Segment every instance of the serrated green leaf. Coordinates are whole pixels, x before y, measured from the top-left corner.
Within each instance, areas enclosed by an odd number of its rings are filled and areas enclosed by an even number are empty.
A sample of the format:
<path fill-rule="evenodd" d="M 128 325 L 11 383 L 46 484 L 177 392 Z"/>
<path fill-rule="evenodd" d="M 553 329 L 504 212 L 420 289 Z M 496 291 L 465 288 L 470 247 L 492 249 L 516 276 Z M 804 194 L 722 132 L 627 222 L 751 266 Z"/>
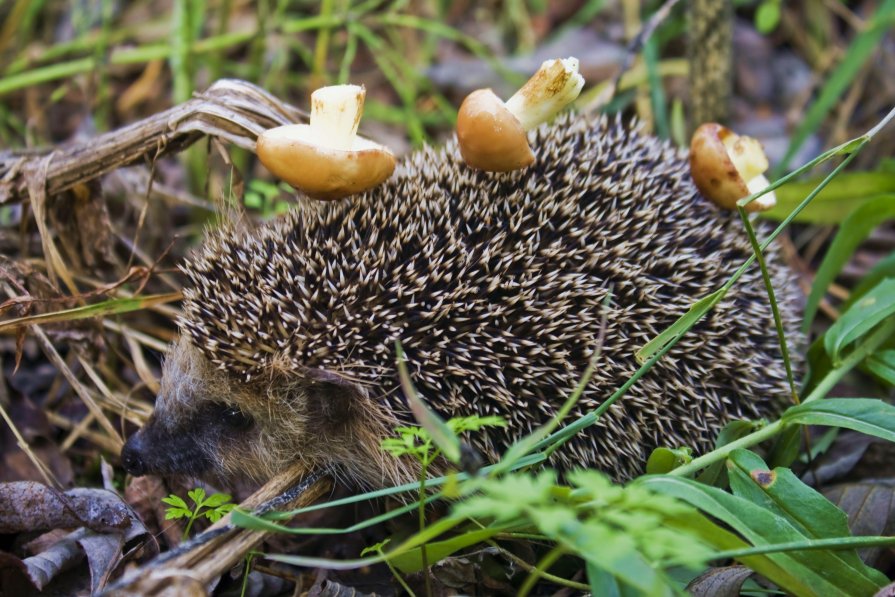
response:
<path fill-rule="evenodd" d="M 476 432 L 486 427 L 507 427 L 507 422 L 502 416 L 488 416 L 472 415 L 452 418 L 447 421 L 448 427 L 457 435 L 468 432 Z"/>
<path fill-rule="evenodd" d="M 200 505 L 203 504 L 206 494 L 205 489 L 198 487 L 188 492 L 188 496 L 193 500 L 196 505 Z"/>
<path fill-rule="evenodd" d="M 233 496 L 223 493 L 215 493 L 210 496 L 204 501 L 204 506 L 208 508 L 216 508 L 231 501 Z"/>
<path fill-rule="evenodd" d="M 871 330 L 878 324 L 895 313 L 895 278 L 886 278 L 879 283 L 838 319 L 827 331 L 824 336 L 824 343 L 825 349 L 835 365 L 839 362 L 842 350 L 847 346 Z"/>
<path fill-rule="evenodd" d="M 587 561 L 605 570 L 625 584 L 645 595 L 654 596 L 665 596 L 668 589 L 662 578 L 643 558 L 636 548 L 633 538 L 596 521 L 579 521 L 570 511 L 557 509 L 554 517 L 547 516 L 535 521 L 541 531 L 574 551 Z"/>
<path fill-rule="evenodd" d="M 172 494 L 160 500 L 167 504 L 187 510 L 189 510 L 189 508 L 185 501 L 177 495 Z"/>
<path fill-rule="evenodd" d="M 829 398 L 802 404 L 789 408 L 780 418 L 785 422 L 806 425 L 819 425 L 846 428 L 895 442 L 895 407 L 877 399 L 863 398 Z"/>
<path fill-rule="evenodd" d="M 803 332 L 807 333 L 827 289 L 860 244 L 880 223 L 895 218 L 895 195 L 885 195 L 868 202 L 851 212 L 841 225 L 828 250 L 816 274 L 812 289 L 806 302 L 803 324 Z"/>
<path fill-rule="evenodd" d="M 172 520 L 191 517 L 192 513 L 190 510 L 183 509 L 175 507 L 166 509 L 165 518 L 167 520 Z"/>
<path fill-rule="evenodd" d="M 454 513 L 469 518 L 485 518 L 490 517 L 500 520 L 509 520 L 519 517 L 527 506 L 537 506 L 551 501 L 555 482 L 555 472 L 545 468 L 537 476 L 525 475 L 507 475 L 503 477 L 483 480 L 480 486 L 480 494 L 474 495 L 454 506 Z"/>

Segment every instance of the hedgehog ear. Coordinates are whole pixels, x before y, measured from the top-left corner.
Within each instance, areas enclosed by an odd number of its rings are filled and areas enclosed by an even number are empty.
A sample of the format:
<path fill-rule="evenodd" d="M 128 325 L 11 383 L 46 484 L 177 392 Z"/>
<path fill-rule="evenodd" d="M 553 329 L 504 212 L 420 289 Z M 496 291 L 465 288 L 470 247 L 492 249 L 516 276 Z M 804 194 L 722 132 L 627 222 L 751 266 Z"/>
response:
<path fill-rule="evenodd" d="M 308 369 L 304 371 L 308 386 L 308 398 L 309 416 L 326 426 L 337 425 L 349 422 L 361 408 L 360 401 L 364 399 L 364 393 L 358 384 L 338 374 L 320 369 Z"/>

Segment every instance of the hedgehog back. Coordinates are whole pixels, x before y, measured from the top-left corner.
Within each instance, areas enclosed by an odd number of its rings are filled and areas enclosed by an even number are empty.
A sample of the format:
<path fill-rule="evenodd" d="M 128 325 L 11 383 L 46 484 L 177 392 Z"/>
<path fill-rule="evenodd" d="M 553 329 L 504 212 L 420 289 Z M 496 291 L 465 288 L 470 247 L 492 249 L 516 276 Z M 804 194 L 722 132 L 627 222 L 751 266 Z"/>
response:
<path fill-rule="evenodd" d="M 608 325 L 596 371 L 574 414 L 584 414 L 599 405 L 639 367 L 633 353 L 683 314 L 694 301 L 717 289 L 752 252 L 738 216 L 721 211 L 697 195 L 683 153 L 618 121 L 566 116 L 531 133 L 536 165 L 519 172 L 492 175 L 465 167 L 453 143 L 440 150 L 425 148 L 406 159 L 388 182 L 364 195 L 329 203 L 310 203 L 249 234 L 228 226 L 210 234 L 206 244 L 183 268 L 193 286 L 186 290 L 181 328 L 212 363 L 244 381 L 260 375 L 275 362 L 331 370 L 357 382 L 402 421 L 410 420 L 395 369 L 395 339 L 402 340 L 415 384 L 425 400 L 445 416 L 498 414 L 508 419 L 508 428 L 488 431 L 478 438 L 478 446 L 492 455 L 513 438 L 548 420 L 578 383 L 597 345 L 604 310 Z M 730 419 L 765 415 L 783 403 L 788 391 L 768 302 L 758 269 L 752 268 L 735 288 L 597 423 L 576 437 L 555 456 L 561 466 L 595 465 L 622 479 L 638 474 L 650 449 L 658 445 L 708 447 L 719 427 Z M 767 255 L 788 331 L 796 333 L 796 298 L 773 247 Z M 611 305 L 602 304 L 611 291 Z"/>

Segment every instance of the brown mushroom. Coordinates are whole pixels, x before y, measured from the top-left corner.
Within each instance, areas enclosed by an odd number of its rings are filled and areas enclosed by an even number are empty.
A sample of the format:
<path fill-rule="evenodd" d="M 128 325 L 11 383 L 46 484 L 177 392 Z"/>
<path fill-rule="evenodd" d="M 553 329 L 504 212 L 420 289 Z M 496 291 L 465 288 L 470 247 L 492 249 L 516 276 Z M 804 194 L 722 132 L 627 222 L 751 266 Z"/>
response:
<path fill-rule="evenodd" d="M 361 86 L 339 85 L 319 89 L 312 94 L 312 108 L 309 125 L 288 125 L 267 130 L 258 137 L 256 152 L 261 162 L 276 176 L 313 198 L 328 200 L 337 199 L 372 188 L 386 180 L 395 168 L 395 156 L 385 147 L 356 135 L 366 90 Z"/>
<path fill-rule="evenodd" d="M 482 170 L 500 172 L 524 168 L 534 162 L 534 155 L 529 145 L 526 132 L 547 121 L 578 96 L 585 81 L 578 72 L 578 59 L 571 58 L 546 61 L 524 86 L 504 104 L 490 89 L 476 90 L 467 97 L 459 109 L 457 125 L 457 135 L 460 152 L 468 166 Z"/>
<path fill-rule="evenodd" d="M 763 174 L 768 168 L 767 158 L 759 142 L 753 138 L 737 135 L 727 128 L 717 123 L 705 123 L 695 131 L 691 141 L 690 154 L 690 169 L 694 182 L 702 195 L 723 209 L 736 210 L 737 201 L 769 186 L 769 182 Z M 747 212 L 767 211 L 776 204 L 776 195 L 771 191 L 755 199 L 745 206 Z"/>

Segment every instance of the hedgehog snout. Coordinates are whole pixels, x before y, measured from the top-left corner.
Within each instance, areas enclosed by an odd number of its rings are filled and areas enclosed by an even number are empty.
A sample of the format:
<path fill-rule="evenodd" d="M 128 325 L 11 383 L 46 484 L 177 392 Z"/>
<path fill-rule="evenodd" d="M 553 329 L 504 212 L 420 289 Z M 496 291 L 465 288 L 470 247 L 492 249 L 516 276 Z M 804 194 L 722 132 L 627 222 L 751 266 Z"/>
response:
<path fill-rule="evenodd" d="M 137 433 L 129 438 L 123 447 L 121 453 L 121 461 L 125 471 L 134 476 L 143 476 L 148 472 L 144 455 L 145 447 L 143 442 L 141 433 Z"/>
<path fill-rule="evenodd" d="M 180 424 L 169 426 L 165 423 L 170 418 L 170 413 L 160 412 L 157 408 L 144 427 L 128 439 L 121 451 L 121 462 L 126 471 L 136 476 L 151 474 L 167 475 L 174 474 L 185 474 L 195 476 L 201 476 L 209 472 L 213 467 L 212 455 L 219 447 L 222 423 L 215 421 L 209 422 L 211 418 L 191 420 L 186 425 Z"/>

